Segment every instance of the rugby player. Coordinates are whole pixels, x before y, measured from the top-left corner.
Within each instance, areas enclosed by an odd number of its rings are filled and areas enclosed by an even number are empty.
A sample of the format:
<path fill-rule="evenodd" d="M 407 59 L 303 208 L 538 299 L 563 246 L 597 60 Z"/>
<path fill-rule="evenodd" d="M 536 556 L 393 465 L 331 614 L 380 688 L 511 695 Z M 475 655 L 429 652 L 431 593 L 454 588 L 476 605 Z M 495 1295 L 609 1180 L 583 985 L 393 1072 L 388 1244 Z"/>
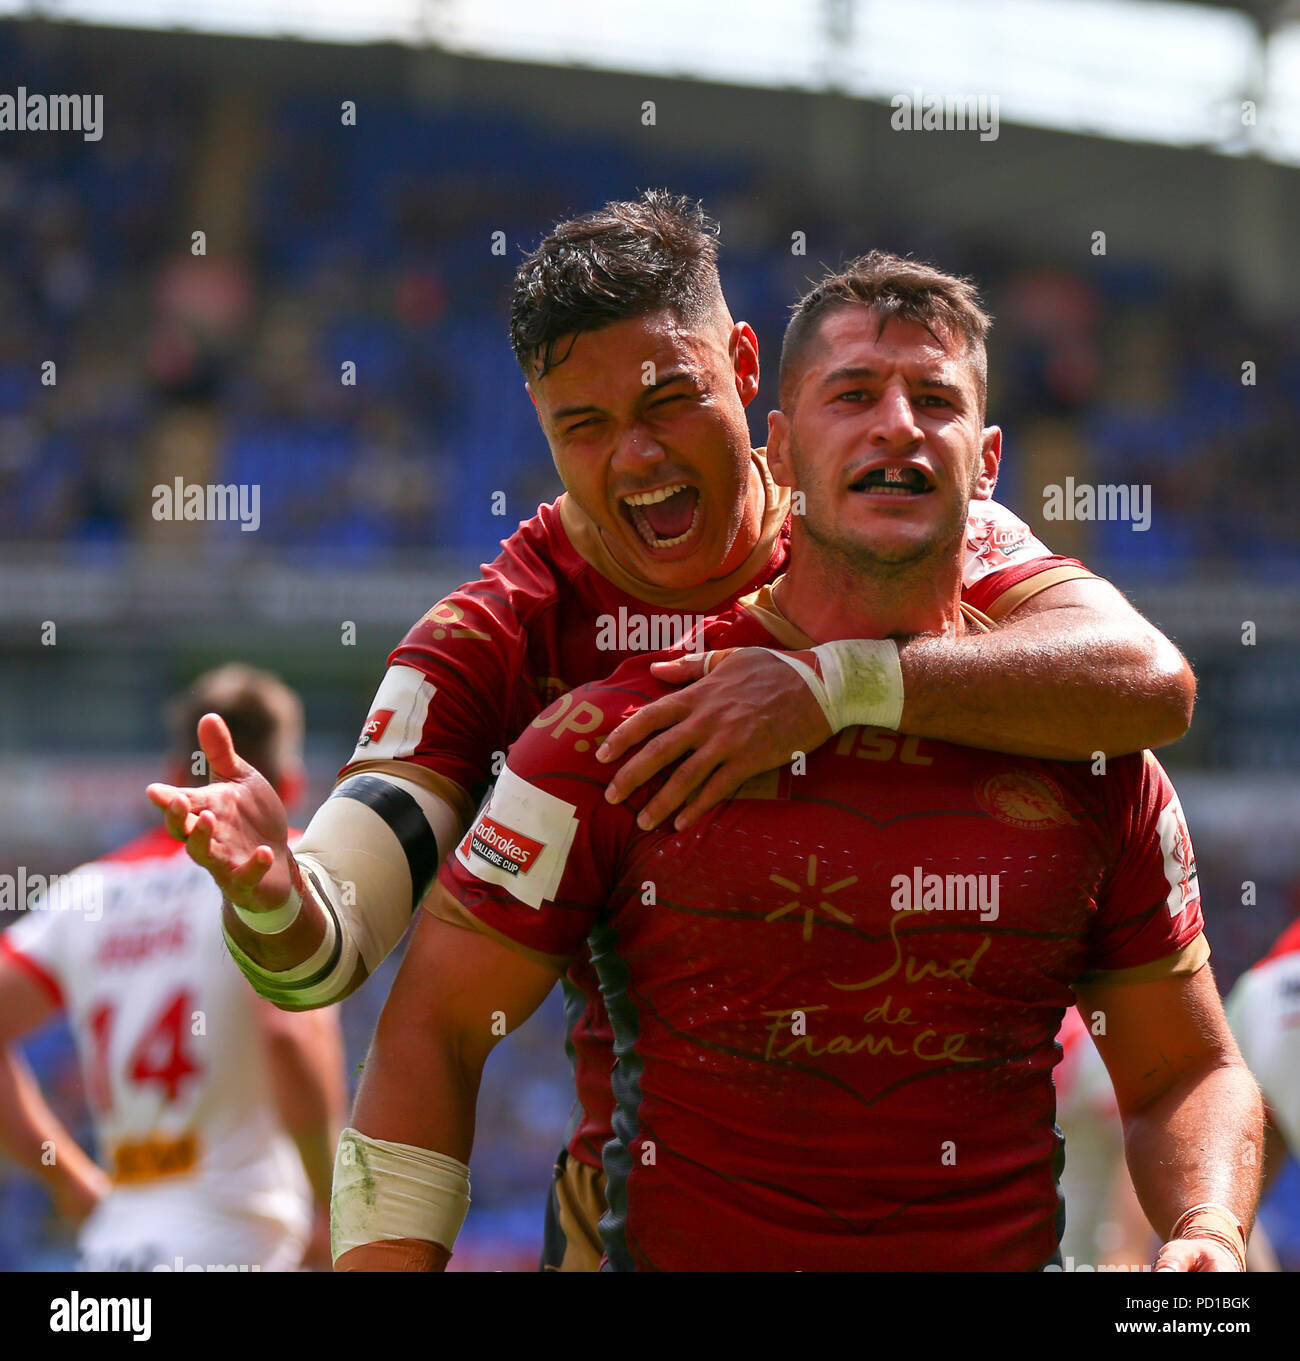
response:
<path fill-rule="evenodd" d="M 81 1265 L 88 1270 L 297 1269 L 304 1261 L 325 1266 L 328 1200 L 335 1143 L 346 1105 L 341 1036 L 335 1008 L 302 1016 L 285 1013 L 254 994 L 226 954 L 219 935 L 219 897 L 208 877 L 161 828 L 77 869 L 0 936 L 0 1096 L 0 1147 L 49 1184 L 59 1209 L 83 1223 L 78 1237 Z M 292 804 L 301 789 L 302 710 L 297 695 L 270 674 L 233 664 L 200 677 L 174 707 L 175 779 L 193 779 L 196 723 L 205 712 L 217 711 L 276 794 Z M 52 1114 L 26 1068 L 8 1046 L 63 1009 L 74 1033 L 104 1172 L 99 1170 Z"/>
<path fill-rule="evenodd" d="M 517 741 L 486 805 L 441 871 L 376 1032 L 354 1116 L 336 1164 L 333 1212 L 336 1269 L 441 1268 L 465 1214 L 478 1074 L 500 1031 L 521 1024 L 587 947 L 615 1034 L 613 1137 L 603 1150 L 609 1205 L 599 1227 L 609 1269 L 837 1270 L 1040 1269 L 1058 1260 L 1060 1148 L 1051 1075 L 1063 1010 L 1074 1003 L 1107 1019 L 1097 1039 L 1125 1121 L 1128 1164 L 1145 1211 L 1165 1241 L 1156 1269 L 1241 1270 L 1258 1188 L 1260 1096 L 1230 1037 L 1210 972 L 1189 838 L 1175 792 L 1149 752 L 1113 759 L 1105 768 L 984 751 L 848 723 L 837 741 L 745 785 L 732 800 L 684 832 L 638 825 L 649 791 L 610 804 L 595 749 L 602 733 L 668 688 L 641 657 L 550 705 Z M 986 319 L 966 282 L 875 252 L 809 293 L 790 324 L 782 357 L 781 410 L 771 417 L 768 462 L 778 481 L 805 494 L 786 573 L 699 629 L 712 657 L 738 647 L 774 647 L 828 704 L 826 676 L 844 660 L 834 640 L 922 634 L 949 639 L 997 627 L 960 597 L 968 501 L 993 494 L 1001 432 L 984 424 Z M 571 723 L 580 705 L 596 716 L 591 726 Z"/>
<path fill-rule="evenodd" d="M 1266 1138 L 1265 1179 L 1266 1186 L 1283 1164 L 1287 1150 L 1300 1150 L 1300 920 L 1285 929 L 1268 953 L 1237 980 L 1224 1006 L 1241 1053 L 1262 1087 L 1269 1118 Z"/>
<path fill-rule="evenodd" d="M 512 309 L 512 343 L 567 493 L 521 526 L 481 577 L 434 606 L 398 645 L 336 792 L 311 821 L 294 858 L 285 849 L 283 812 L 273 794 L 239 757 L 217 719 L 205 720 L 199 734 L 218 780 L 199 792 L 152 786 L 150 796 L 225 892 L 227 943 L 258 990 L 288 1009 L 317 1006 L 348 994 L 392 949 L 515 737 L 557 696 L 679 636 L 697 617 L 723 609 L 783 570 L 789 544 L 790 492 L 772 480 L 762 452 L 751 449 L 744 410 L 759 388 L 758 343 L 749 326 L 732 320 L 718 284 L 714 227 L 690 202 L 655 192 L 559 225 L 519 267 Z M 1111 588 L 1071 560 L 1052 557 L 1019 520 L 987 499 L 970 516 L 965 545 L 966 599 L 1004 625 L 981 639 L 906 638 L 879 643 L 869 666 L 847 655 L 840 688 L 872 701 L 875 723 L 930 737 L 1066 759 L 1130 751 L 1179 738 L 1189 721 L 1194 682 L 1182 656 Z M 684 733 L 696 752 L 665 786 L 694 771 L 706 800 L 827 741 L 832 725 L 801 676 L 761 648 L 738 652 L 682 695 L 693 710 L 642 750 L 650 760 Z M 571 1198 L 593 1205 L 599 1194 L 599 1150 L 608 1136 L 609 1029 L 591 990 L 567 989 L 581 1097 L 561 1176 L 578 1179 Z M 647 822 L 669 815 L 661 799 L 644 812 Z M 569 722 L 590 726 L 593 712 L 577 709 Z"/>

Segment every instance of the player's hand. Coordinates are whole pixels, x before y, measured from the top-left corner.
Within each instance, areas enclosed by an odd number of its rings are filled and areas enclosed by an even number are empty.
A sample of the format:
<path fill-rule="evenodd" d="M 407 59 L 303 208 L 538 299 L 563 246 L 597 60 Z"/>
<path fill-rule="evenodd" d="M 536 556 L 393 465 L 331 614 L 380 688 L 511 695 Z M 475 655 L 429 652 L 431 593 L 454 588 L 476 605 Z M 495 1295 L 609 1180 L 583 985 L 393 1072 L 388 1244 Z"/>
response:
<path fill-rule="evenodd" d="M 656 663 L 650 668 L 657 679 L 688 687 L 650 703 L 617 726 L 596 754 L 601 761 L 613 761 L 655 733 L 659 733 L 621 767 L 609 784 L 606 797 L 617 804 L 659 772 L 690 752 L 640 814 L 637 825 L 648 831 L 680 808 L 673 825 L 678 831 L 688 827 L 754 776 L 781 766 L 818 748 L 832 735 L 826 717 L 810 689 L 791 666 L 760 648 L 735 648 Z"/>
<path fill-rule="evenodd" d="M 198 737 L 214 781 L 206 786 L 182 788 L 156 783 L 147 788 L 148 799 L 164 812 L 167 831 L 176 839 L 185 841 L 190 857 L 209 872 L 229 901 L 249 911 L 272 910 L 287 903 L 291 886 L 285 807 L 268 781 L 237 754 L 227 725 L 217 714 L 208 714 L 199 720 Z"/>
<path fill-rule="evenodd" d="M 1154 1271 L 1237 1272 L 1241 1270 L 1240 1263 L 1232 1252 L 1212 1238 L 1178 1238 L 1164 1244 L 1157 1257 L 1154 1266 Z"/>

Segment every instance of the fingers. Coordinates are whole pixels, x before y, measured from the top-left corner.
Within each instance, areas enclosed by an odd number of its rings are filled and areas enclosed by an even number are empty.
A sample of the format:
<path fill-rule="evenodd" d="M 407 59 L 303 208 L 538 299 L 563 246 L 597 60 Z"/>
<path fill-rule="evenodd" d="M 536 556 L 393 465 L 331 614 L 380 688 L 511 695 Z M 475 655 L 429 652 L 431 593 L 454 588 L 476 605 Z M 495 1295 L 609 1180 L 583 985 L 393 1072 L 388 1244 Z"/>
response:
<path fill-rule="evenodd" d="M 619 803 L 673 762 L 697 745 L 696 739 L 681 723 L 649 741 L 617 771 L 606 790 L 606 799 L 612 803 Z"/>
<path fill-rule="evenodd" d="M 637 825 L 644 831 L 652 830 L 675 811 L 701 785 L 708 779 L 721 757 L 705 747 L 683 762 L 637 817 Z"/>
<path fill-rule="evenodd" d="M 1188 1239 L 1180 1238 L 1168 1242 L 1161 1248 L 1154 1265 L 1154 1271 L 1213 1272 L 1237 1271 L 1240 1267 L 1229 1251 L 1208 1239 Z"/>
<path fill-rule="evenodd" d="M 258 847 L 244 864 L 234 871 L 229 877 L 228 895 L 233 899 L 236 894 L 243 896 L 251 893 L 261 881 L 274 863 L 274 853 L 271 847 L 263 845 Z"/>
<path fill-rule="evenodd" d="M 664 697 L 645 706 L 618 725 L 603 742 L 596 754 L 599 760 L 606 763 L 613 761 L 657 731 L 677 723 L 691 712 L 691 706 L 678 695 Z M 621 778 L 627 767 L 615 777 L 615 782 L 622 790 L 621 797 L 629 793 L 662 767 L 661 763 L 629 784 Z M 640 761 L 642 753 L 635 760 Z"/>
<path fill-rule="evenodd" d="M 750 764 L 743 765 L 735 761 L 729 761 L 717 767 L 709 778 L 682 809 L 674 821 L 674 830 L 681 831 L 688 829 L 714 808 L 734 795 L 745 782 L 761 772 Z"/>
<path fill-rule="evenodd" d="M 214 713 L 208 713 L 199 720 L 197 729 L 200 745 L 207 759 L 211 775 L 219 780 L 235 780 L 245 777 L 252 769 L 236 752 L 228 726 L 220 716 Z"/>
<path fill-rule="evenodd" d="M 699 679 L 711 669 L 710 662 L 717 654 L 706 651 L 651 664 L 651 673 L 659 680 L 675 684 L 687 684 Z"/>
<path fill-rule="evenodd" d="M 146 791 L 151 801 L 165 813 L 164 826 L 169 835 L 178 840 L 184 841 L 188 834 L 188 822 L 191 810 L 187 794 L 182 790 L 168 785 L 151 784 Z"/>

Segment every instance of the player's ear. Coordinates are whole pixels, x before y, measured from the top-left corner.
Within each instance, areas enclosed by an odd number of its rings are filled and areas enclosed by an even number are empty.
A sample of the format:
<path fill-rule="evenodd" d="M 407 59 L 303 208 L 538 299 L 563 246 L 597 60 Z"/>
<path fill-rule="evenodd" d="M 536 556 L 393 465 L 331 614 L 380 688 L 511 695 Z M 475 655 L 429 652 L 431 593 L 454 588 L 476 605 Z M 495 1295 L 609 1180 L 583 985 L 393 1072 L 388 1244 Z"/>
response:
<path fill-rule="evenodd" d="M 767 463 L 774 479 L 779 486 L 794 487 L 794 476 L 789 457 L 789 420 L 780 409 L 769 412 L 768 423 L 768 440 L 766 448 Z"/>
<path fill-rule="evenodd" d="M 978 474 L 972 494 L 972 499 L 982 500 L 992 498 L 996 484 L 1000 462 L 1002 442 L 1002 433 L 1000 427 L 990 426 L 983 430 L 979 457 Z"/>
<path fill-rule="evenodd" d="M 758 340 L 752 328 L 742 320 L 733 326 L 729 339 L 729 351 L 738 395 L 743 405 L 748 406 L 757 395 L 760 384 L 760 370 Z"/>

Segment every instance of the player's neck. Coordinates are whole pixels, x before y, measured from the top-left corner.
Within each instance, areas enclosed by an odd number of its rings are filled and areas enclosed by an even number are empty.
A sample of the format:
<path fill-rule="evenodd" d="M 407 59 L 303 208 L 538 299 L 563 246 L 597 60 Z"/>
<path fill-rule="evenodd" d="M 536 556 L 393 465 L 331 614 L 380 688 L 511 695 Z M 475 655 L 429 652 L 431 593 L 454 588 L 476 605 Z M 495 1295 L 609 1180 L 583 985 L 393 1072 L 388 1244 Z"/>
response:
<path fill-rule="evenodd" d="M 955 634 L 964 630 L 960 608 L 961 568 L 959 557 L 937 565 L 933 560 L 902 568 L 873 571 L 813 548 L 805 541 L 792 551 L 789 566 L 773 597 L 782 614 L 817 643 L 850 638 L 883 638 L 916 634 Z"/>

